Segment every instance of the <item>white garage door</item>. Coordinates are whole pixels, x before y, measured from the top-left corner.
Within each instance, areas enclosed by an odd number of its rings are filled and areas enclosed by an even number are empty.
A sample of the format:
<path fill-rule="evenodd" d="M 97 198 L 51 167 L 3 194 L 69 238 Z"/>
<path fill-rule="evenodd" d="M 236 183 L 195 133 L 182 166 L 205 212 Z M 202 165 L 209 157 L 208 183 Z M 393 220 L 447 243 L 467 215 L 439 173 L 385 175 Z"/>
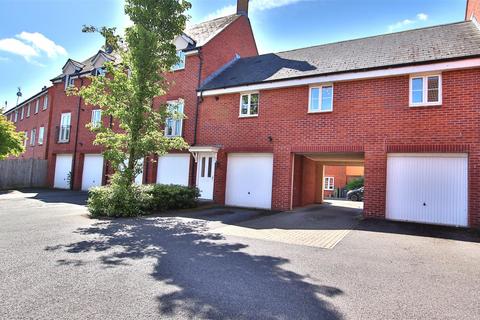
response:
<path fill-rule="evenodd" d="M 257 208 L 271 209 L 272 191 L 273 161 L 273 154 L 229 154 L 227 164 L 226 197 L 226 203 L 227 205 Z"/>
<path fill-rule="evenodd" d="M 86 154 L 84 158 L 83 172 L 82 179 L 82 190 L 86 191 L 95 186 L 102 186 L 103 170 L 103 166 L 104 162 L 102 154 Z"/>
<path fill-rule="evenodd" d="M 468 226 L 468 208 L 467 204 L 468 192 L 467 188 L 468 178 L 468 159 L 466 154 L 389 154 L 387 164 L 387 200 L 386 215 L 388 219 L 426 223 L 459 226 Z"/>
<path fill-rule="evenodd" d="M 168 154 L 163 156 L 158 159 L 157 178 L 157 184 L 175 184 L 179 185 L 188 186 L 189 184 L 190 157 L 190 154 Z"/>
<path fill-rule="evenodd" d="M 71 170 L 72 164 L 72 154 L 56 154 L 55 170 L 54 183 L 54 188 L 65 189 L 70 189 L 70 183 L 69 178 Z"/>

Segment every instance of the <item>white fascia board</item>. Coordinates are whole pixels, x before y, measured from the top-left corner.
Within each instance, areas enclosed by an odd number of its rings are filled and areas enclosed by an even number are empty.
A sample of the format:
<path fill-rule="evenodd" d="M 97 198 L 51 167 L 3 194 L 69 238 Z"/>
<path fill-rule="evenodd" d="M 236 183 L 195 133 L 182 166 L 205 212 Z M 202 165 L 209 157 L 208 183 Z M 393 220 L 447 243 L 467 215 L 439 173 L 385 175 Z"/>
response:
<path fill-rule="evenodd" d="M 198 50 L 194 50 L 190 51 L 184 52 L 185 56 L 189 56 L 198 54 Z"/>
<path fill-rule="evenodd" d="M 210 96 L 244 92 L 245 91 L 253 91 L 273 89 L 317 84 L 335 82 L 357 80 L 375 78 L 379 78 L 395 76 L 422 73 L 439 72 L 453 70 L 480 67 L 480 58 L 474 58 L 470 59 L 458 60 L 455 61 L 429 64 L 394 68 L 376 70 L 359 72 L 353 72 L 311 77 L 299 79 L 285 80 L 233 87 L 229 88 L 206 90 L 198 93 L 199 96 Z"/>

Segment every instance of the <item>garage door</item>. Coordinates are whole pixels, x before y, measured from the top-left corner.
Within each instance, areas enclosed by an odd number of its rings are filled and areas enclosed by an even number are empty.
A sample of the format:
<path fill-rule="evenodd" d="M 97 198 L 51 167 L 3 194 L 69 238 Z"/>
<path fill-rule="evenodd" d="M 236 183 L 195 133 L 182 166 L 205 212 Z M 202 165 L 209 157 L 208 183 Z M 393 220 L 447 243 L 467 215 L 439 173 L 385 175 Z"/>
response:
<path fill-rule="evenodd" d="M 190 154 L 169 154 L 164 156 L 163 156 L 158 159 L 157 178 L 157 184 L 174 184 L 188 186 L 189 184 L 190 157 Z"/>
<path fill-rule="evenodd" d="M 227 164 L 226 197 L 226 205 L 258 208 L 271 209 L 272 191 L 273 161 L 273 154 L 229 154 Z"/>
<path fill-rule="evenodd" d="M 84 158 L 83 172 L 82 179 L 82 190 L 86 191 L 95 186 L 101 186 L 103 178 L 103 165 L 104 163 L 102 154 L 86 154 Z"/>
<path fill-rule="evenodd" d="M 54 184 L 54 188 L 65 189 L 70 189 L 70 183 L 69 178 L 71 170 L 72 164 L 72 154 L 56 154 L 55 169 Z"/>
<path fill-rule="evenodd" d="M 468 176 L 468 164 L 467 155 L 463 154 L 389 154 L 387 164 L 387 198 L 386 215 L 388 219 L 416 222 L 460 226 L 468 226 L 468 208 L 467 204 L 468 192 L 467 188 Z"/>

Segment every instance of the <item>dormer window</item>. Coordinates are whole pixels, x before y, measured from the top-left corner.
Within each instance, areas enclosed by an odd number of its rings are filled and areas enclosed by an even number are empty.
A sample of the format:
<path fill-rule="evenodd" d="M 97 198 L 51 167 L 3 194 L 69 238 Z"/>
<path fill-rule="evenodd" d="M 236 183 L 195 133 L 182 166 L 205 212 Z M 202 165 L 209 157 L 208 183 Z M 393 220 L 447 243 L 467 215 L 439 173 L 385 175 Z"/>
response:
<path fill-rule="evenodd" d="M 177 50 L 177 55 L 178 61 L 176 64 L 172 66 L 172 71 L 185 69 L 185 65 L 186 59 L 185 53 L 183 51 L 179 50 L 178 52 Z"/>
<path fill-rule="evenodd" d="M 95 75 L 98 76 L 105 76 L 105 72 L 106 73 L 104 69 L 102 68 L 98 68 L 96 69 L 95 70 Z"/>
<path fill-rule="evenodd" d="M 66 91 L 68 87 L 73 87 L 74 85 L 74 80 L 71 76 L 67 75 L 66 77 L 65 84 L 65 89 Z"/>

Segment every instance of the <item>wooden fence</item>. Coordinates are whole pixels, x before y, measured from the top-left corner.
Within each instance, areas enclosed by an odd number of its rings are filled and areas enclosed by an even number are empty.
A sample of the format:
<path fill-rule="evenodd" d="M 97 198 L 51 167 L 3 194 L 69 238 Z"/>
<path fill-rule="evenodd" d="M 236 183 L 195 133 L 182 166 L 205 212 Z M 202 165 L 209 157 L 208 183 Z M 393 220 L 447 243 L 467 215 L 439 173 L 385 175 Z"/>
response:
<path fill-rule="evenodd" d="M 8 189 L 34 187 L 47 187 L 47 160 L 29 159 L 13 159 L 11 160 L 4 160 L 0 161 L 0 189 Z"/>

